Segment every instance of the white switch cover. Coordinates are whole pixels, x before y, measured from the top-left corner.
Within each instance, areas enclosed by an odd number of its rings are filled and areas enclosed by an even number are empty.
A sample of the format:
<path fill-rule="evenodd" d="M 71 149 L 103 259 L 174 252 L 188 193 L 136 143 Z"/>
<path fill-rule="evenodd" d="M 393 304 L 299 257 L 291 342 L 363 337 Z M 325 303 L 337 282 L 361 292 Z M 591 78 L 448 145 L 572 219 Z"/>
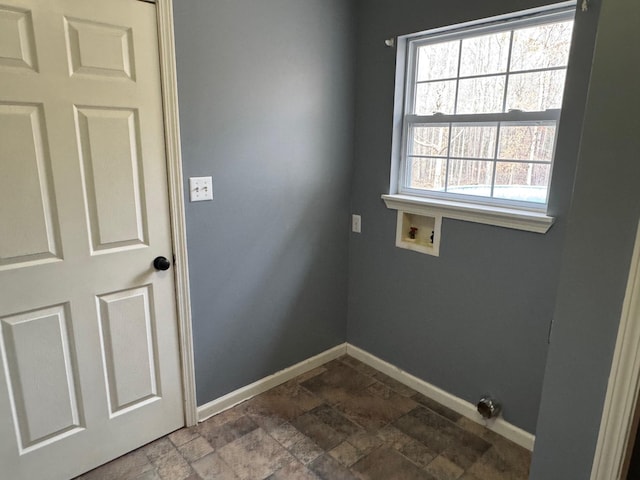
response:
<path fill-rule="evenodd" d="M 359 215 L 353 214 L 352 217 L 352 232 L 357 233 L 361 233 L 361 216 Z"/>
<path fill-rule="evenodd" d="M 213 200 L 213 191 L 212 176 L 206 177 L 189 177 L 190 201 L 193 202 Z"/>

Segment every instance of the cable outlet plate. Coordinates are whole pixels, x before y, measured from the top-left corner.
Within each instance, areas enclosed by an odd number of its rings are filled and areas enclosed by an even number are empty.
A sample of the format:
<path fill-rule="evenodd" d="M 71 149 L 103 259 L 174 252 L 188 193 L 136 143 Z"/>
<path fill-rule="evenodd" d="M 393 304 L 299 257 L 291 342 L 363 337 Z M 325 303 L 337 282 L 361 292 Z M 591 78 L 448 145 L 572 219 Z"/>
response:
<path fill-rule="evenodd" d="M 190 201 L 193 202 L 204 201 L 208 201 L 213 200 L 213 191 L 212 176 L 206 177 L 190 177 L 189 179 Z"/>

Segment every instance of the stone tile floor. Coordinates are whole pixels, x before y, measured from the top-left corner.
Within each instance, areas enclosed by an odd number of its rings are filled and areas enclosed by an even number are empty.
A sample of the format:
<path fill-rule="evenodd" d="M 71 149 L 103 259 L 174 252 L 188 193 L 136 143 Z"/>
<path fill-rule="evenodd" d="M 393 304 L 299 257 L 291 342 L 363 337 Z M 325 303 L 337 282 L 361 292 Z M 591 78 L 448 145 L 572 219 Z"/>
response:
<path fill-rule="evenodd" d="M 261 480 L 348 480 L 352 479 L 391 480 L 524 480 L 528 478 L 530 452 L 433 401 L 351 357 L 343 356 L 220 414 L 192 428 L 184 428 L 81 476 L 77 480 Z"/>

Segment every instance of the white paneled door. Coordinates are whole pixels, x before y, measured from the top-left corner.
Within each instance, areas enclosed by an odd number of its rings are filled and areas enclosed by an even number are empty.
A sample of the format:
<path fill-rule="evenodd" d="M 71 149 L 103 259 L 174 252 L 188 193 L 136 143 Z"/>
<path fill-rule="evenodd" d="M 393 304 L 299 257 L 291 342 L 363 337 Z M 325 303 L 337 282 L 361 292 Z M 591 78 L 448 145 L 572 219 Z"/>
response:
<path fill-rule="evenodd" d="M 173 272 L 154 269 L 155 257 L 172 257 L 155 5 L 135 0 L 0 0 L 0 477 L 8 479 L 63 479 L 77 475 L 184 425 Z"/>

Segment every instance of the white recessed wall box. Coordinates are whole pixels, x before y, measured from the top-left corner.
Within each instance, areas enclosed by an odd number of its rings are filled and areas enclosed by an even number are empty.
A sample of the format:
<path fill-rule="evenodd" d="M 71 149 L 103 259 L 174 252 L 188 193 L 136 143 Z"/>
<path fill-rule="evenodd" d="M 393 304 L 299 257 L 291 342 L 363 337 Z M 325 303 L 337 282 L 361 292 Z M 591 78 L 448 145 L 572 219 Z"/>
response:
<path fill-rule="evenodd" d="M 433 216 L 408 212 L 399 210 L 397 214 L 396 246 L 418 252 L 435 256 L 439 256 L 439 250 L 441 234 L 442 215 L 433 215 Z"/>

